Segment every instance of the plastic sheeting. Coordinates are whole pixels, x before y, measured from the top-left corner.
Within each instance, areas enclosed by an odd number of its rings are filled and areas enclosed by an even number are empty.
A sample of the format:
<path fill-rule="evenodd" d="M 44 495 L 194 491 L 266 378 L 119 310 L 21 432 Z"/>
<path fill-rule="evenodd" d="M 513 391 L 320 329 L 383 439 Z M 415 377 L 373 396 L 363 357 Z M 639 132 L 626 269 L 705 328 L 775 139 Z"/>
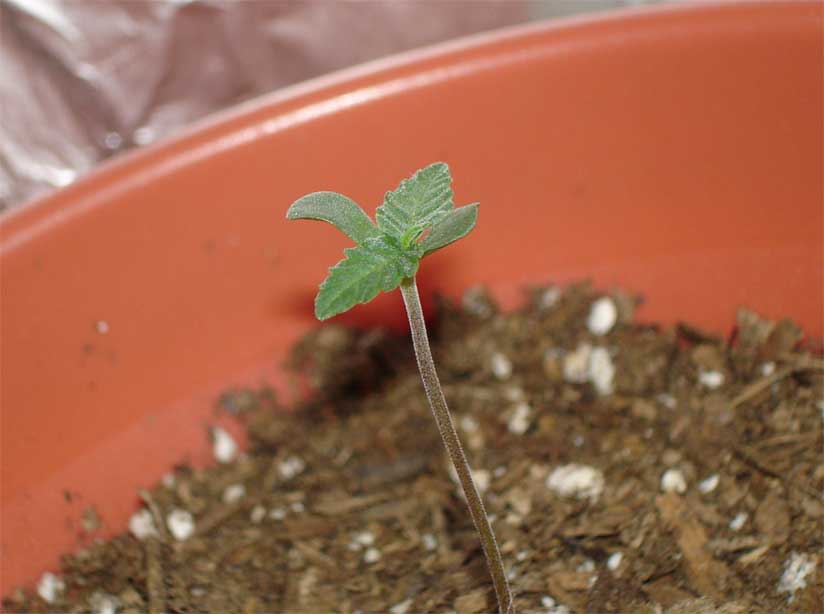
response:
<path fill-rule="evenodd" d="M 5 0 L 2 4 L 0 75 L 2 118 L 0 125 L 0 203 L 7 206 L 25 201 L 51 187 L 64 186 L 108 156 L 172 133 L 175 129 L 220 108 L 288 84 L 391 53 L 527 19 L 523 5 L 517 2 L 402 2 L 270 1 L 148 0 L 118 3 L 96 0 Z"/>
<path fill-rule="evenodd" d="M 335 0 L 0 0 L 0 210 L 26 201 L 52 188 L 66 185 L 107 157 L 173 133 L 175 129 L 218 109 L 289 84 L 392 53 L 538 17 L 631 4 L 639 0 L 513 0 L 411 1 L 389 0 L 358 2 Z"/>

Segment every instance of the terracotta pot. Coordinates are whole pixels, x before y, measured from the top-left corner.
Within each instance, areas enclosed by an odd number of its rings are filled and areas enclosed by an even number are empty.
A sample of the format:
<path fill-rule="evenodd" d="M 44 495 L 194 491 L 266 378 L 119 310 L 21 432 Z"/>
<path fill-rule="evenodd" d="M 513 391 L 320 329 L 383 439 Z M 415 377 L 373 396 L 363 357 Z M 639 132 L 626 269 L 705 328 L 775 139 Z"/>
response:
<path fill-rule="evenodd" d="M 94 504 L 106 523 L 102 535 L 121 531 L 137 504 L 135 488 L 152 484 L 176 461 L 209 462 L 206 426 L 220 421 L 212 406 L 217 392 L 228 385 L 280 380 L 278 367 L 288 347 L 314 323 L 311 306 L 316 286 L 347 242 L 331 227 L 285 223 L 284 212 L 293 199 L 308 191 L 330 188 L 347 194 L 372 210 L 386 190 L 412 171 L 436 159 L 451 163 L 458 203 L 481 200 L 480 226 L 470 238 L 424 262 L 420 282 L 424 296 L 438 290 L 454 296 L 471 284 L 490 284 L 511 305 L 523 284 L 590 277 L 601 286 L 619 284 L 648 297 L 640 317 L 669 323 L 679 318 L 728 332 L 738 305 L 750 306 L 769 316 L 792 316 L 816 336 L 822 332 L 822 5 L 816 1 L 683 6 L 533 26 L 487 35 L 355 69 L 272 95 L 230 112 L 180 138 L 130 155 L 71 187 L 4 218 L 2 230 L 2 592 L 56 565 L 58 555 L 88 541 L 78 522 L 84 507 Z M 398 295 L 388 295 L 344 318 L 362 323 L 397 323 L 403 318 Z"/>

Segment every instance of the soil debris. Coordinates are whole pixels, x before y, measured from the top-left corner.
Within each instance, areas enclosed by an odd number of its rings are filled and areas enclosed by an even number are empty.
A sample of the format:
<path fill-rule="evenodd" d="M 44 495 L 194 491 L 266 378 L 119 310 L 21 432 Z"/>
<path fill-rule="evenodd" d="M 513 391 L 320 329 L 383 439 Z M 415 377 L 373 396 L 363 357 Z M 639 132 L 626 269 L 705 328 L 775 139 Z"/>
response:
<path fill-rule="evenodd" d="M 824 361 L 805 346 L 799 328 L 787 320 L 773 322 L 741 309 L 735 333 L 724 339 L 685 324 L 666 330 L 631 319 L 639 299 L 620 292 L 605 293 L 580 285 L 532 289 L 525 307 L 503 314 L 483 289 L 472 289 L 458 306 L 439 300 L 433 347 L 446 395 L 484 493 L 520 612 L 707 614 L 819 612 L 824 601 L 822 410 Z M 43 575 L 38 592 L 15 591 L 4 603 L 5 612 L 240 613 L 308 612 L 475 613 L 494 611 L 495 599 L 472 523 L 447 464 L 415 367 L 408 338 L 383 331 L 358 331 L 334 325 L 317 329 L 296 346 L 291 360 L 296 388 L 312 391 L 308 401 L 286 413 L 271 390 L 232 390 L 217 405 L 246 424 L 251 446 L 243 454 L 220 432 L 212 431 L 217 464 L 206 470 L 179 465 L 143 498 L 127 533 L 64 558 L 61 573 Z"/>

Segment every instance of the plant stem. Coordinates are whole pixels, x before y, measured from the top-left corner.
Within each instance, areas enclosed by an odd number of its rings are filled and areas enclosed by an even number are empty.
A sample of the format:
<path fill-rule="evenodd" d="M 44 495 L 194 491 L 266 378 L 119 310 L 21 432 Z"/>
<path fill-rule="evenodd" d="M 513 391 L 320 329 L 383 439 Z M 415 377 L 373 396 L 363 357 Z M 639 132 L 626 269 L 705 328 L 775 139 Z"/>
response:
<path fill-rule="evenodd" d="M 488 567 L 492 578 L 499 606 L 499 611 L 503 614 L 514 614 L 514 609 L 511 593 L 506 576 L 501 555 L 492 529 L 448 409 L 439 381 L 431 353 L 415 278 L 404 279 L 400 286 L 409 321 L 416 358 L 426 394 L 444 444 L 460 480 L 476 530 L 479 536 Z"/>

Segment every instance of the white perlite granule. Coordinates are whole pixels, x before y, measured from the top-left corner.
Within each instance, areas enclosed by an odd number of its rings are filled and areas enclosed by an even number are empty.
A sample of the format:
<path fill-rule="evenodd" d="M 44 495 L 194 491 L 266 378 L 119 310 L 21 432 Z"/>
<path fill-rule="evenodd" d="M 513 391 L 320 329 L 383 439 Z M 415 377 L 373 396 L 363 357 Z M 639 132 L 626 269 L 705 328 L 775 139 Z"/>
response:
<path fill-rule="evenodd" d="M 363 531 L 353 535 L 353 543 L 354 543 L 360 546 L 372 546 L 375 541 L 375 537 L 373 533 L 369 531 Z"/>
<path fill-rule="evenodd" d="M 192 515 L 189 511 L 177 508 L 171 511 L 166 518 L 166 522 L 169 530 L 173 537 L 178 541 L 185 541 L 194 534 L 195 526 L 194 519 Z"/>
<path fill-rule="evenodd" d="M 235 441 L 229 433 L 220 427 L 215 427 L 211 430 L 213 446 L 213 453 L 217 461 L 221 463 L 228 463 L 235 459 L 238 452 L 238 447 Z"/>
<path fill-rule="evenodd" d="M 429 533 L 426 533 L 421 535 L 422 544 L 426 550 L 430 551 L 435 550 L 438 544 L 437 538 L 433 534 Z"/>
<path fill-rule="evenodd" d="M 612 393 L 615 374 L 615 368 L 608 350 L 602 347 L 594 347 L 587 343 L 582 343 L 572 352 L 565 355 L 563 362 L 563 375 L 565 380 L 574 383 L 583 383 L 590 382 L 600 395 L 607 395 Z"/>
<path fill-rule="evenodd" d="M 699 490 L 702 494 L 708 494 L 714 491 L 717 487 L 720 479 L 718 474 L 714 474 L 709 476 L 703 480 L 699 482 L 698 486 Z"/>
<path fill-rule="evenodd" d="M 398 603 L 395 605 L 389 608 L 390 614 L 407 614 L 414 600 L 410 598 Z"/>
<path fill-rule="evenodd" d="M 289 480 L 295 477 L 304 471 L 306 464 L 300 457 L 294 456 L 290 456 L 280 463 L 278 467 L 278 472 L 282 479 Z"/>
<path fill-rule="evenodd" d="M 509 378 L 512 373 L 512 364 L 507 356 L 499 352 L 495 352 L 491 356 L 490 360 L 491 364 L 491 369 L 495 377 L 501 380 Z"/>
<path fill-rule="evenodd" d="M 583 499 L 597 500 L 603 491 L 605 483 L 603 472 L 593 467 L 574 463 L 556 468 L 547 478 L 546 484 L 549 489 L 564 497 L 572 497 Z"/>
<path fill-rule="evenodd" d="M 596 568 L 594 560 L 590 559 L 586 559 L 576 567 L 576 571 L 579 573 L 590 573 L 594 572 Z"/>
<path fill-rule="evenodd" d="M 283 520 L 286 516 L 287 513 L 285 509 L 281 507 L 277 507 L 270 510 L 269 515 L 270 518 L 276 520 Z"/>
<path fill-rule="evenodd" d="M 607 566 L 609 570 L 614 571 L 619 567 L 623 559 L 623 552 L 615 552 L 608 558 L 607 562 Z"/>
<path fill-rule="evenodd" d="M 100 591 L 95 591 L 88 599 L 91 614 L 116 614 L 120 605 L 120 601 L 116 596 Z"/>
<path fill-rule="evenodd" d="M 587 322 L 587 326 L 590 332 L 596 335 L 601 336 L 610 332 L 614 326 L 617 320 L 617 309 L 613 300 L 608 297 L 602 297 L 594 302 L 591 307 Z"/>
<path fill-rule="evenodd" d="M 45 572 L 41 577 L 37 586 L 37 593 L 42 599 L 48 603 L 52 603 L 65 591 L 65 583 L 60 577 L 50 572 Z"/>
<path fill-rule="evenodd" d="M 557 604 L 553 598 L 549 596 L 545 596 L 541 598 L 541 605 L 545 610 L 546 614 L 569 614 L 570 612 L 566 606 L 561 604 Z"/>
<path fill-rule="evenodd" d="M 667 393 L 661 393 L 656 397 L 658 402 L 662 404 L 666 408 L 671 410 L 677 408 L 677 400 L 671 395 Z"/>
<path fill-rule="evenodd" d="M 258 504 L 254 506 L 250 513 L 250 521 L 255 524 L 262 522 L 266 515 L 266 510 L 263 506 Z"/>
<path fill-rule="evenodd" d="M 471 416 L 467 415 L 461 417 L 459 422 L 461 429 L 467 433 L 472 433 L 476 432 L 479 428 L 479 424 L 477 420 Z"/>
<path fill-rule="evenodd" d="M 491 477 L 489 471 L 482 469 L 472 470 L 472 476 L 476 486 L 479 492 L 483 493 L 487 491 L 489 487 Z"/>
<path fill-rule="evenodd" d="M 141 509 L 130 517 L 129 524 L 129 531 L 139 540 L 143 540 L 149 537 L 158 535 L 157 529 L 154 522 L 151 512 L 147 509 Z"/>
<path fill-rule="evenodd" d="M 589 377 L 589 362 L 592 346 L 586 343 L 582 343 L 572 352 L 565 355 L 563 363 L 563 375 L 565 380 L 574 383 L 585 383 Z"/>
<path fill-rule="evenodd" d="M 816 568 L 815 559 L 805 554 L 800 554 L 793 551 L 785 562 L 784 570 L 777 587 L 777 592 L 785 592 L 790 594 L 788 600 L 790 603 L 794 598 L 795 592 L 807 586 L 807 577 L 814 573 Z"/>
<path fill-rule="evenodd" d="M 516 405 L 507 423 L 507 428 L 511 433 L 521 435 L 527 432 L 530 426 L 530 420 L 531 408 L 527 403 L 521 402 Z"/>
<path fill-rule="evenodd" d="M 381 553 L 377 548 L 371 547 L 366 550 L 363 557 L 364 562 L 368 564 L 372 564 L 378 562 L 382 557 Z"/>
<path fill-rule="evenodd" d="M 226 487 L 222 495 L 223 502 L 227 504 L 231 504 L 245 498 L 246 490 L 244 484 L 233 484 Z"/>
<path fill-rule="evenodd" d="M 713 390 L 719 388 L 724 384 L 725 378 L 724 374 L 722 372 L 713 370 L 709 371 L 702 371 L 699 374 L 699 382 L 707 388 Z"/>
<path fill-rule="evenodd" d="M 610 395 L 613 391 L 613 382 L 615 374 L 615 368 L 609 353 L 605 348 L 599 347 L 594 347 L 590 353 L 588 369 L 588 378 L 600 396 Z"/>
<path fill-rule="evenodd" d="M 679 469 L 669 469 L 662 474 L 661 483 L 661 489 L 665 492 L 675 492 L 682 495 L 687 489 L 687 483 L 684 475 Z"/>
<path fill-rule="evenodd" d="M 493 310 L 490 301 L 483 289 L 479 287 L 474 287 L 466 290 L 462 297 L 462 307 L 468 313 L 482 317 L 487 317 L 493 314 Z"/>
<path fill-rule="evenodd" d="M 734 531 L 738 531 L 742 529 L 748 518 L 748 514 L 745 512 L 740 512 L 729 522 L 729 528 Z"/>
<path fill-rule="evenodd" d="M 538 308 L 541 310 L 548 310 L 552 308 L 557 304 L 561 297 L 562 293 L 561 289 L 557 286 L 550 286 L 542 292 L 538 302 Z"/>

